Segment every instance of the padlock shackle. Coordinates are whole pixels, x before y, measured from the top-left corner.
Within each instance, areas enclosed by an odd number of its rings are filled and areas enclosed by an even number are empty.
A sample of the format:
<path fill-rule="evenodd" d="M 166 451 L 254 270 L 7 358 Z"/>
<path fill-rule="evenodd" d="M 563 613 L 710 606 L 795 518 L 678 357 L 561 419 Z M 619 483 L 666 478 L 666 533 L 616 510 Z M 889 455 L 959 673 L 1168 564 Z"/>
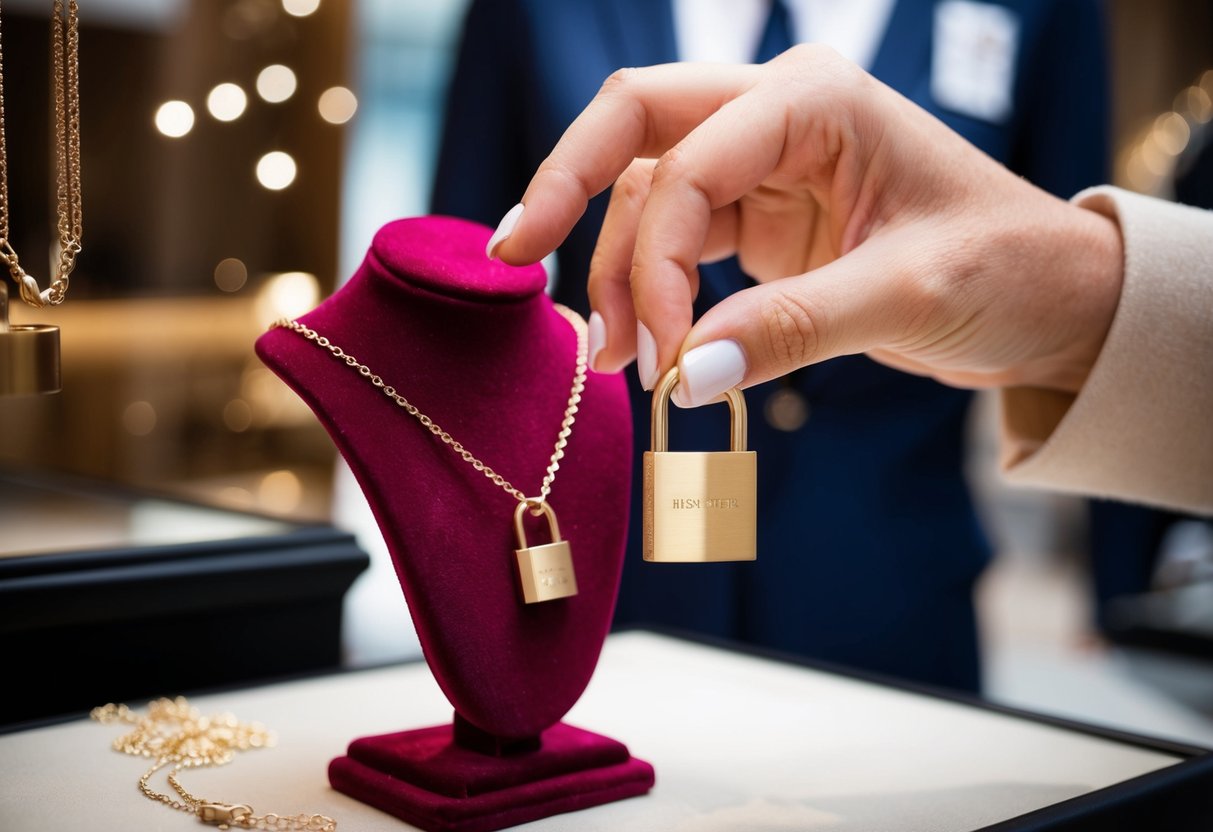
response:
<path fill-rule="evenodd" d="M 651 438 L 650 447 L 653 452 L 666 452 L 668 448 L 668 418 L 670 397 L 679 380 L 679 372 L 676 364 L 659 381 L 653 392 L 651 416 Z M 738 388 L 732 388 L 724 393 L 730 409 L 731 434 L 730 451 L 747 451 L 748 414 L 744 396 Z"/>
<path fill-rule="evenodd" d="M 554 511 L 544 498 L 530 498 L 519 502 L 514 514 L 514 520 L 516 535 L 520 548 L 527 548 L 526 534 L 523 523 L 524 513 L 529 509 L 535 517 L 539 514 L 546 515 L 549 525 L 551 542 L 558 542 L 562 540 L 556 516 Z"/>

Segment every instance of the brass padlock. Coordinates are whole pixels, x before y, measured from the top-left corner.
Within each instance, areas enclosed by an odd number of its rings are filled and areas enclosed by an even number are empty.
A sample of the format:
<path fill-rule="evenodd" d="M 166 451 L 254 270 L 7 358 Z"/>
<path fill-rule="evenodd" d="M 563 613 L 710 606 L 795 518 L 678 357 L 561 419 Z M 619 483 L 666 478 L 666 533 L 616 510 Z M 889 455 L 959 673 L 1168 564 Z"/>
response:
<path fill-rule="evenodd" d="M 578 592 L 569 542 L 561 539 L 558 523 L 554 511 L 545 499 L 529 499 L 519 503 L 514 515 L 515 531 L 520 548 L 515 551 L 522 589 L 525 603 L 530 604 L 572 596 Z M 524 511 L 539 509 L 548 519 L 551 543 L 528 547 L 523 526 Z"/>
<path fill-rule="evenodd" d="M 0 396 L 56 393 L 60 390 L 60 332 L 58 327 L 43 325 L 10 325 L 8 314 L 8 289 L 0 272 Z"/>
<path fill-rule="evenodd" d="M 731 450 L 726 452 L 667 452 L 669 398 L 679 379 L 677 366 L 663 376 L 654 390 L 652 404 L 651 450 L 644 454 L 643 489 L 643 558 L 651 562 L 705 562 L 755 560 L 756 556 L 756 453 L 747 449 L 747 411 L 744 397 L 736 387 L 725 394 L 731 411 Z"/>

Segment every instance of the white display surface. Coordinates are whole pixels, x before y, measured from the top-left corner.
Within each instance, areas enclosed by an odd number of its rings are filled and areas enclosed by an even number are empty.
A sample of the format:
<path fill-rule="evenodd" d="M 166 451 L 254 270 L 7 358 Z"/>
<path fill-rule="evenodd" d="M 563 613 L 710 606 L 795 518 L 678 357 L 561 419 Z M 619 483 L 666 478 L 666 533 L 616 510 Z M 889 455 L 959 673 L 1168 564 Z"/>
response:
<path fill-rule="evenodd" d="M 610 636 L 594 680 L 566 721 L 620 740 L 656 768 L 657 784 L 649 795 L 529 824 L 527 830 L 605 830 L 722 832 L 726 830 L 829 830 L 833 832 L 943 832 L 975 829 L 1180 762 L 1180 756 L 1154 752 L 1019 718 L 638 631 Z M 207 714 L 229 710 L 244 720 L 263 722 L 278 734 L 277 748 L 246 752 L 226 767 L 183 772 L 183 785 L 204 798 L 250 804 L 257 813 L 320 813 L 333 816 L 343 832 L 399 831 L 413 827 L 329 789 L 325 767 L 355 737 L 449 722 L 452 711 L 423 663 L 200 697 L 194 703 Z M 0 828 L 9 832 L 68 829 L 196 830 L 197 821 L 145 799 L 135 784 L 148 762 L 109 749 L 122 726 L 77 722 L 0 737 Z"/>

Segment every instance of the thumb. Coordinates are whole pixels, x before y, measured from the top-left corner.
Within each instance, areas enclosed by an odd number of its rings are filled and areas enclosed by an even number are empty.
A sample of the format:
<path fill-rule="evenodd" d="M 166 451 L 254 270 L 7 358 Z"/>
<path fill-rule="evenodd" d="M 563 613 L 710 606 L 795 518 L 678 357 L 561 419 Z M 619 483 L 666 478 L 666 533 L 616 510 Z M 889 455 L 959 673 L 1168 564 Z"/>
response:
<path fill-rule="evenodd" d="M 754 286 L 730 296 L 708 311 L 693 327 L 682 344 L 679 361 L 679 384 L 671 397 L 681 407 L 696 407 L 709 402 L 730 388 L 751 386 L 783 375 L 797 368 L 838 356 L 864 352 L 903 335 L 898 329 L 912 319 L 901 300 L 905 292 L 890 271 L 890 259 L 880 259 L 870 244 L 811 272 Z"/>

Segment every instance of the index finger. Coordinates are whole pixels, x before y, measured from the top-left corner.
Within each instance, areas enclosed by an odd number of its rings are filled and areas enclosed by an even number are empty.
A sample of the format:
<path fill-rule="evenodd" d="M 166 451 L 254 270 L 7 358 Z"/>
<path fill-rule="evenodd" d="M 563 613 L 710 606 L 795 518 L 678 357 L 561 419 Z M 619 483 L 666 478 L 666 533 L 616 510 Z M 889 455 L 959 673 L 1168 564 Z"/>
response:
<path fill-rule="evenodd" d="M 492 253 L 514 265 L 536 262 L 554 250 L 566 237 L 585 210 L 588 201 L 611 185 L 635 158 L 661 156 L 719 108 L 751 87 L 759 78 L 760 65 L 668 64 L 645 68 L 619 70 L 608 78 L 592 101 L 567 130 L 534 175 L 522 199 L 523 210 L 511 232 Z"/>

